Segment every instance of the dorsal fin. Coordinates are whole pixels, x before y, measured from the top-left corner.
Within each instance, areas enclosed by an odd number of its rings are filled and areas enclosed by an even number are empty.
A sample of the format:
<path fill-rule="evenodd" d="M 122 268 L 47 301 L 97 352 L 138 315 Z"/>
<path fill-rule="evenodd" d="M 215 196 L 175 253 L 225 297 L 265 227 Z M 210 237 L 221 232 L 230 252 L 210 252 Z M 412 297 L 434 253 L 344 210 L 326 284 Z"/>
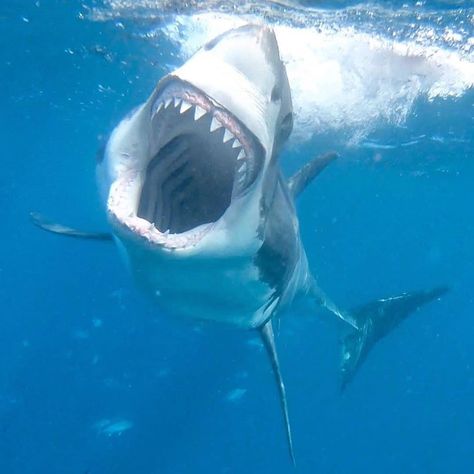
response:
<path fill-rule="evenodd" d="M 288 184 L 290 191 L 295 199 L 316 176 L 320 174 L 330 162 L 337 158 L 339 156 L 334 152 L 329 152 L 324 154 L 323 154 L 316 157 L 306 164 L 291 177 L 288 179 Z"/>
<path fill-rule="evenodd" d="M 281 374 L 279 364 L 274 338 L 273 330 L 271 320 L 269 320 L 265 325 L 260 328 L 261 337 L 270 358 L 275 379 L 278 387 L 281 406 L 283 412 L 286 430 L 289 452 L 293 465 L 296 465 L 293 447 L 291 430 L 285 388 Z"/>
<path fill-rule="evenodd" d="M 40 228 L 46 231 L 53 233 L 70 237 L 85 239 L 108 241 L 112 241 L 113 237 L 111 233 L 101 232 L 89 232 L 83 231 L 60 224 L 53 222 L 49 220 L 39 213 L 35 212 L 31 212 L 30 217 L 33 223 Z"/>

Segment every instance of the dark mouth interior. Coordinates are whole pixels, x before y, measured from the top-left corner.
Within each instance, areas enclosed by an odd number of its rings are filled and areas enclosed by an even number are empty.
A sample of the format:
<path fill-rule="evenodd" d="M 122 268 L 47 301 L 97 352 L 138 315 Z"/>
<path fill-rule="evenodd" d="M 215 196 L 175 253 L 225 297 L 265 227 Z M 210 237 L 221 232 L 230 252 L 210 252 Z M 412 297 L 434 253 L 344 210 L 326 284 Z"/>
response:
<path fill-rule="evenodd" d="M 171 98 L 164 96 L 158 102 L 157 110 L 152 119 L 153 147 L 158 150 L 148 163 L 139 200 L 137 215 L 153 224 L 160 232 L 182 233 L 201 225 L 217 221 L 224 213 L 231 203 L 237 166 L 242 169 L 242 163 L 247 160 L 241 145 L 233 134 L 230 140 L 229 131 L 221 124 L 216 128 L 216 119 L 209 105 L 206 110 L 191 102 L 183 102 L 182 98 Z"/>
<path fill-rule="evenodd" d="M 152 151 L 143 173 L 143 182 L 137 206 L 137 216 L 153 224 L 160 233 L 180 234 L 206 224 L 214 223 L 222 217 L 235 197 L 242 196 L 255 180 L 262 167 L 264 152 L 256 137 L 230 112 L 214 103 L 210 98 L 190 84 L 173 79 L 163 86 L 151 109 L 149 140 L 149 147 Z"/>
<path fill-rule="evenodd" d="M 223 214 L 230 204 L 234 178 L 234 161 L 222 144 L 216 143 L 217 139 L 207 132 L 202 135 L 198 133 L 178 135 L 161 148 L 148 164 L 145 181 L 142 190 L 138 212 L 138 216 L 154 223 L 155 227 L 162 232 L 181 233 L 194 228 L 202 224 L 217 221 Z"/>

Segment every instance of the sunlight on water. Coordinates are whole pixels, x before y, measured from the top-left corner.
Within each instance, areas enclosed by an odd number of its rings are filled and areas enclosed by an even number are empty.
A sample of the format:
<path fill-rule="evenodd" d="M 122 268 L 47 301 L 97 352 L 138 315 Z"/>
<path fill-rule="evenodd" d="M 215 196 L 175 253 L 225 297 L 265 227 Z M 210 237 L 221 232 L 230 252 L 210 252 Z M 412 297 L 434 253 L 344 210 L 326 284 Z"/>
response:
<path fill-rule="evenodd" d="M 431 100 L 438 98 L 457 97 L 474 85 L 474 64 L 455 51 L 449 51 L 434 46 L 425 46 L 410 42 L 393 41 L 379 36 L 370 35 L 351 27 L 341 28 L 326 26 L 321 28 L 305 27 L 296 28 L 285 25 L 275 25 L 282 56 L 286 63 L 292 91 L 296 118 L 293 140 L 309 139 L 313 134 L 347 128 L 351 133 L 353 141 L 357 141 L 382 122 L 397 125 L 403 124 L 412 109 L 414 101 L 421 95 Z M 214 12 L 177 17 L 176 22 L 165 27 L 166 34 L 179 44 L 183 59 L 189 57 L 197 47 L 223 31 L 244 23 L 243 19 Z"/>
<path fill-rule="evenodd" d="M 95 11 L 94 19 L 101 21 L 112 18 L 160 18 L 160 25 L 154 30 L 148 31 L 142 36 L 155 40 L 164 36 L 175 44 L 182 61 L 191 56 L 201 45 L 222 32 L 247 22 L 262 21 L 252 12 L 259 13 L 266 7 L 268 22 L 274 26 L 279 42 L 282 57 L 286 63 L 292 90 L 295 113 L 295 128 L 292 139 L 298 141 L 310 139 L 315 133 L 343 132 L 352 144 L 358 143 L 377 127 L 385 125 L 403 125 L 410 114 L 417 99 L 424 98 L 431 101 L 462 96 L 468 89 L 474 86 L 474 40 L 468 18 L 464 21 L 453 14 L 437 16 L 406 8 L 400 12 L 376 7 L 347 8 L 336 11 L 311 9 L 306 11 L 282 9 L 269 11 L 268 2 L 240 4 L 238 14 L 207 11 L 190 13 L 173 15 L 173 2 L 148 1 L 133 2 L 109 0 L 108 9 Z M 201 10 L 210 6 L 220 5 L 220 10 L 227 8 L 219 2 L 201 2 Z M 399 22 L 394 27 L 391 20 Z"/>

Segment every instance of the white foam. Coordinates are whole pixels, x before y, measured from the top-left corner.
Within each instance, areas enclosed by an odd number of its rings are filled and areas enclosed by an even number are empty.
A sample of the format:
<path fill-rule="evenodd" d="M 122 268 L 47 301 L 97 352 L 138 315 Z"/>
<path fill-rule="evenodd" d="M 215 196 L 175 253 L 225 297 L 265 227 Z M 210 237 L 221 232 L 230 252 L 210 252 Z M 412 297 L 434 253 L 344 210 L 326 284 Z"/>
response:
<path fill-rule="evenodd" d="M 412 111 L 415 101 L 421 97 L 429 101 L 461 97 L 469 88 L 474 88 L 474 38 L 472 32 L 472 9 L 435 11 L 423 7 L 423 2 L 395 9 L 388 7 L 382 2 L 343 8 L 327 9 L 299 7 L 293 2 L 295 8 L 280 8 L 274 5 L 283 2 L 228 2 L 217 0 L 191 1 L 186 9 L 173 0 L 104 0 L 104 8 L 92 8 L 90 17 L 95 21 L 120 20 L 136 22 L 157 19 L 157 28 L 144 32 L 142 36 L 151 41 L 159 41 L 165 37 L 175 43 L 180 59 L 172 68 L 189 57 L 203 44 L 220 33 L 247 22 L 261 22 L 263 18 L 274 27 L 278 38 L 282 57 L 286 64 L 292 89 L 295 114 L 295 128 L 292 137 L 299 141 L 308 139 L 315 134 L 341 132 L 355 144 L 379 127 L 404 124 Z"/>
<path fill-rule="evenodd" d="M 426 28 L 418 33 L 418 41 L 391 40 L 377 34 L 364 32 L 350 26 L 339 27 L 334 25 L 311 27 L 299 27 L 277 24 L 275 28 L 282 58 L 286 64 L 292 90 L 295 115 L 295 129 L 293 135 L 297 140 L 308 139 L 316 133 L 344 130 L 356 142 L 377 127 L 389 124 L 396 125 L 403 124 L 409 115 L 417 98 L 424 97 L 429 100 L 459 97 L 469 88 L 474 87 L 474 63 L 468 55 L 461 55 L 459 51 L 444 49 L 434 44 L 432 31 Z M 166 25 L 162 30 L 178 47 L 183 60 L 191 56 L 199 46 L 220 33 L 249 21 L 259 21 L 253 17 L 207 12 L 188 16 L 178 15 L 171 24 Z M 448 31 L 447 35 L 454 41 L 460 42 L 460 36 Z M 428 44 L 430 36 L 433 42 Z"/>

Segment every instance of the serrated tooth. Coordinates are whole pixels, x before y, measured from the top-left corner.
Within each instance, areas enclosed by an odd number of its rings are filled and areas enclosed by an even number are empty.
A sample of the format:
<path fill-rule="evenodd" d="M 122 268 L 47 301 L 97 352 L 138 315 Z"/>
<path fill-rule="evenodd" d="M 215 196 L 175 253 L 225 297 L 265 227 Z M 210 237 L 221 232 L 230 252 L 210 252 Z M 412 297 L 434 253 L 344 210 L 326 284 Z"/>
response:
<path fill-rule="evenodd" d="M 246 154 L 244 150 L 242 148 L 241 150 L 238 156 L 237 155 L 237 160 L 241 160 L 246 158 Z"/>
<path fill-rule="evenodd" d="M 168 107 L 171 103 L 172 102 L 172 98 L 168 98 L 170 99 L 166 99 L 164 103 L 165 110 L 167 107 L 168 109 Z"/>
<path fill-rule="evenodd" d="M 180 114 L 182 114 L 188 110 L 192 107 L 192 104 L 189 103 L 183 100 L 180 110 Z"/>
<path fill-rule="evenodd" d="M 224 134 L 223 139 L 223 143 L 225 143 L 229 141 L 230 139 L 235 138 L 233 134 L 227 129 L 226 128 Z"/>
<path fill-rule="evenodd" d="M 206 110 L 201 107 L 197 105 L 196 105 L 194 117 L 195 122 L 196 121 L 200 119 L 200 118 L 206 114 Z"/>
<path fill-rule="evenodd" d="M 155 113 L 159 113 L 162 109 L 164 105 L 163 102 L 161 102 L 156 109 Z"/>
<path fill-rule="evenodd" d="M 237 148 L 242 146 L 239 140 L 237 139 L 235 140 L 234 141 L 232 145 L 232 148 Z"/>
<path fill-rule="evenodd" d="M 174 107 L 177 108 L 181 103 L 182 99 L 175 97 L 174 100 Z"/>
<path fill-rule="evenodd" d="M 210 132 L 213 132 L 218 129 L 222 127 L 223 125 L 214 117 L 213 116 L 210 126 Z"/>
<path fill-rule="evenodd" d="M 244 161 L 238 170 L 239 173 L 245 175 L 246 171 L 247 171 L 247 163 L 248 162 Z"/>

